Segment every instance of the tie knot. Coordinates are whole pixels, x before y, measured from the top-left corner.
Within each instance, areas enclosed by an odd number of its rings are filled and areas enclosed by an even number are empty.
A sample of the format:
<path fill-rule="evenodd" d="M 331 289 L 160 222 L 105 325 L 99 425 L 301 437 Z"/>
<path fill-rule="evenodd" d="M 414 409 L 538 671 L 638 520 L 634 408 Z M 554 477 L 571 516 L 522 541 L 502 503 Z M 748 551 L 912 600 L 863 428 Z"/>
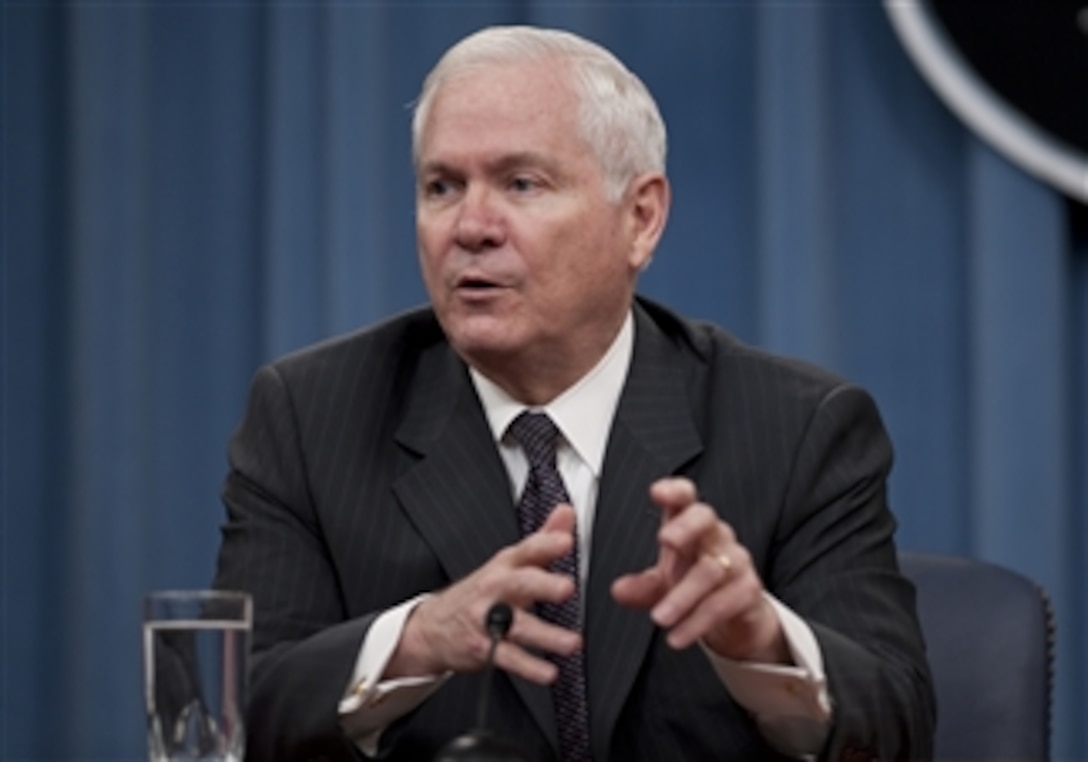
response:
<path fill-rule="evenodd" d="M 510 424 L 508 430 L 512 437 L 522 446 L 531 467 L 554 466 L 559 430 L 547 414 L 524 411 Z"/>

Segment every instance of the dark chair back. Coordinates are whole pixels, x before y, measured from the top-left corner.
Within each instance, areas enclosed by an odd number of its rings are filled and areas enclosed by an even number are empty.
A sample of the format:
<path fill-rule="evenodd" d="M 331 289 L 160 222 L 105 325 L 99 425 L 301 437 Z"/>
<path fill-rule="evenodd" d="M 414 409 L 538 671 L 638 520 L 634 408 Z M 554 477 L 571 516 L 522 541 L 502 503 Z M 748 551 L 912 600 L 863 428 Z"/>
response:
<path fill-rule="evenodd" d="M 1049 758 L 1054 632 L 1053 612 L 1042 587 L 1020 574 L 992 564 L 949 556 L 906 552 L 900 554 L 901 570 L 917 587 L 919 613 L 935 685 L 938 715 L 934 760 L 1045 760 Z"/>

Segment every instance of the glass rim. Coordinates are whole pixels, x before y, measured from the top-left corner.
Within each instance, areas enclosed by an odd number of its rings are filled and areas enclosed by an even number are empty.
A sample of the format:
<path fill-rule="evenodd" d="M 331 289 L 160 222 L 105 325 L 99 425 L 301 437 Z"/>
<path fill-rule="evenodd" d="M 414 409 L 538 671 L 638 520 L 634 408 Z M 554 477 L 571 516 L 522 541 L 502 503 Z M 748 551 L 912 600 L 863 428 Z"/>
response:
<path fill-rule="evenodd" d="M 219 619 L 245 623 L 249 627 L 254 618 L 254 605 L 252 597 L 248 592 L 234 590 L 196 589 L 188 590 L 179 589 L 175 590 L 155 590 L 145 594 L 142 603 L 142 618 L 145 623 L 198 619 L 202 620 Z"/>
<path fill-rule="evenodd" d="M 205 601 L 216 600 L 228 600 L 251 601 L 252 595 L 246 591 L 211 589 L 197 589 L 168 589 L 147 591 L 144 595 L 144 601 L 161 600 L 201 600 Z"/>

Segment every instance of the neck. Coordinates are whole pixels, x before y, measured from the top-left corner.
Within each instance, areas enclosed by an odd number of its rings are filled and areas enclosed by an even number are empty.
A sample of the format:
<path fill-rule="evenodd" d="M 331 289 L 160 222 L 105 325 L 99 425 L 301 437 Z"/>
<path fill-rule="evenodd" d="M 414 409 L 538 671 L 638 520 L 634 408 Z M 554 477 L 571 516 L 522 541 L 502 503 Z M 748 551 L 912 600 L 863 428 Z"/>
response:
<path fill-rule="evenodd" d="M 471 361 L 472 366 L 501 388 L 514 399 L 527 406 L 536 407 L 546 405 L 574 385 L 592 368 L 596 361 L 587 365 L 583 368 L 579 365 L 550 366 L 542 363 L 532 363 L 515 361 L 511 363 L 491 363 Z"/>
<path fill-rule="evenodd" d="M 611 331 L 578 347 L 567 346 L 561 351 L 536 347 L 513 356 L 506 354 L 478 357 L 463 357 L 469 364 L 519 403 L 532 407 L 547 405 L 579 382 L 597 366 L 609 351 L 619 334 L 626 316 L 625 314 Z"/>

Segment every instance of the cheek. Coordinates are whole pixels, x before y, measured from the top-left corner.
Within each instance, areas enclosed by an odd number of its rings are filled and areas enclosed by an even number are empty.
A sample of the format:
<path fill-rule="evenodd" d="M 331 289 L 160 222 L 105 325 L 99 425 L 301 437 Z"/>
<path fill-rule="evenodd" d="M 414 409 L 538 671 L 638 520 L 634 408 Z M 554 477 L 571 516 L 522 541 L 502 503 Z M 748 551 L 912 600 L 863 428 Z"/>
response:
<path fill-rule="evenodd" d="M 432 226 L 425 226 L 417 223 L 416 235 L 417 249 L 417 256 L 425 279 L 437 274 L 441 263 L 443 249 L 440 236 Z"/>
<path fill-rule="evenodd" d="M 447 298 L 446 290 L 442 287 L 443 281 L 440 259 L 433 254 L 428 254 L 421 241 L 418 247 L 418 258 L 420 271 L 425 289 L 432 304 L 437 307 L 441 306 Z"/>
<path fill-rule="evenodd" d="M 617 245 L 617 239 L 614 232 L 602 227 L 587 226 L 582 234 L 577 234 L 564 241 L 562 250 L 569 252 L 564 267 L 566 279 L 577 281 L 576 287 L 580 287 L 584 290 L 590 290 L 625 281 L 629 266 L 624 253 Z"/>
<path fill-rule="evenodd" d="M 614 239 L 600 238 L 588 243 L 597 245 L 580 250 L 580 259 L 572 264 L 568 271 L 568 290 L 583 307 L 591 312 L 612 312 L 618 304 L 627 300 L 632 284 L 631 268 L 623 251 L 617 247 Z"/>

